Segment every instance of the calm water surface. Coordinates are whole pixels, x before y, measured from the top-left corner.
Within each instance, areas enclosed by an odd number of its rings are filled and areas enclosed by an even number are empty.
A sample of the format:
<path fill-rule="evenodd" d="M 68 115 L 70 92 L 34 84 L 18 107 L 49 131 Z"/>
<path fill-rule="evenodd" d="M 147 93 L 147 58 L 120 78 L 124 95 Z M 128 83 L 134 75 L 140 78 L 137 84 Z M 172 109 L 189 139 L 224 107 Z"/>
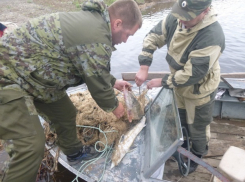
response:
<path fill-rule="evenodd" d="M 226 40 L 226 48 L 220 58 L 221 73 L 234 72 L 245 72 L 245 24 L 241 22 L 245 21 L 245 0 L 213 0 L 213 6 L 218 14 L 218 20 L 222 27 L 225 34 Z M 163 4 L 159 4 L 154 7 L 143 12 L 143 17 L 144 21 L 141 29 L 137 31 L 135 35 L 129 38 L 127 43 L 121 44 L 117 46 L 116 45 L 117 51 L 113 52 L 111 62 L 112 74 L 117 78 L 121 78 L 121 72 L 137 72 L 139 68 L 138 56 L 141 51 L 142 47 L 143 39 L 148 32 L 161 20 L 171 11 L 172 3 L 165 3 Z M 150 68 L 150 71 L 169 71 L 168 65 L 165 59 L 166 54 L 167 50 L 165 45 L 163 48 L 157 50 L 154 54 L 153 62 Z"/>

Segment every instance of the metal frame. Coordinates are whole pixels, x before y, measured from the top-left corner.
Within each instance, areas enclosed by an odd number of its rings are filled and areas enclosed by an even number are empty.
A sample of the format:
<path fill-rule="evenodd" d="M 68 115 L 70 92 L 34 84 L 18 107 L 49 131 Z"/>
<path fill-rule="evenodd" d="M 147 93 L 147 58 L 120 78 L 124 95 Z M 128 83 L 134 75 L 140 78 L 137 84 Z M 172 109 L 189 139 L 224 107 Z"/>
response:
<path fill-rule="evenodd" d="M 158 169 L 159 169 L 164 162 L 170 157 L 172 156 L 172 155 L 183 142 L 183 136 L 181 128 L 181 125 L 175 98 L 173 91 L 172 90 L 173 101 L 175 106 L 175 110 L 177 118 L 175 121 L 176 122 L 176 126 L 178 126 L 177 131 L 179 138 L 175 140 L 169 148 L 160 156 L 158 160 L 150 166 L 150 158 L 151 154 L 150 149 L 151 144 L 150 137 L 150 130 L 151 124 L 149 110 L 148 110 L 146 114 L 147 124 L 145 130 L 145 157 L 143 171 L 143 176 L 146 178 L 150 178 L 153 173 Z M 163 90 L 165 88 L 162 88 L 152 103 L 149 108 L 153 105 Z"/>

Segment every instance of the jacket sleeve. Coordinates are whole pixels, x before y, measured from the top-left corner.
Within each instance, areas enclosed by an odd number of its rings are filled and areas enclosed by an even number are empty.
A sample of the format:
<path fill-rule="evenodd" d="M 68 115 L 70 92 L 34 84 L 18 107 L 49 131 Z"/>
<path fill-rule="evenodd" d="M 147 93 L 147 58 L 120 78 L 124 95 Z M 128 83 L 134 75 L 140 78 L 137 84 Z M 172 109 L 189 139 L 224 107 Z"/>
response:
<path fill-rule="evenodd" d="M 112 87 L 114 87 L 116 80 L 116 79 L 112 74 L 111 77 L 111 83 Z"/>
<path fill-rule="evenodd" d="M 171 74 L 167 77 L 162 78 L 162 85 L 170 88 L 177 87 L 181 87 L 193 85 L 198 83 L 205 77 L 221 55 L 221 47 L 219 46 L 210 46 L 203 49 L 196 50 L 191 52 L 188 57 L 188 60 L 184 66 L 183 69 L 177 71 L 173 74 Z"/>
<path fill-rule="evenodd" d="M 87 86 L 89 91 L 90 91 L 91 95 L 96 102 L 104 111 L 109 112 L 113 111 L 118 105 L 118 101 L 114 93 L 113 87 L 116 79 L 110 74 L 110 59 L 112 51 L 112 47 L 105 44 L 95 43 L 97 44 L 91 44 L 76 46 L 74 55 L 72 60 L 79 73 L 82 77 Z"/>
<path fill-rule="evenodd" d="M 141 65 L 145 65 L 150 66 L 152 62 L 153 56 L 154 51 L 158 48 L 159 48 L 163 47 L 166 43 L 166 32 L 165 23 L 166 19 L 162 20 L 148 33 L 144 39 L 143 44 L 143 48 L 138 58 L 139 60 L 139 64 Z"/>

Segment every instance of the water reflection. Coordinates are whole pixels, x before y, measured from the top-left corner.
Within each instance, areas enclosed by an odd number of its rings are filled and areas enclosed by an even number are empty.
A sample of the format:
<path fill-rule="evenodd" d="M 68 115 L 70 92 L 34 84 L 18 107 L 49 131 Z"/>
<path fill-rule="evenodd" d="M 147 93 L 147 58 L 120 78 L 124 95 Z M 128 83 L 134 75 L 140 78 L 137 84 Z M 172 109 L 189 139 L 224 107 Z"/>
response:
<path fill-rule="evenodd" d="M 245 0 L 213 0 L 213 6 L 216 10 L 218 14 L 218 19 L 223 28 L 225 34 L 226 40 L 226 48 L 224 52 L 220 58 L 221 72 L 244 72 L 245 68 L 245 51 L 241 50 L 245 48 L 245 26 L 244 22 L 245 16 L 244 9 L 245 11 Z M 171 11 L 172 3 L 160 3 L 153 7 L 146 10 L 142 12 L 144 21 L 142 27 L 134 36 L 129 38 L 127 44 L 122 44 L 117 46 L 117 51 L 113 52 L 111 65 L 112 69 L 112 74 L 117 78 L 121 78 L 121 72 L 137 72 L 139 68 L 138 60 L 138 56 L 141 51 L 142 47 L 143 39 L 148 32 L 161 20 Z M 165 59 L 166 53 L 166 45 L 164 47 L 158 50 L 154 54 L 154 58 L 153 63 L 150 68 L 150 71 L 169 71 L 168 65 Z"/>
<path fill-rule="evenodd" d="M 149 6 L 148 8 L 146 5 L 146 9 L 142 11 L 142 14 L 144 18 L 154 16 L 155 13 L 162 12 L 168 9 L 170 10 L 172 7 L 174 3 L 175 2 L 163 2 L 165 3 L 159 2 L 161 3 L 158 3 L 151 7 Z"/>

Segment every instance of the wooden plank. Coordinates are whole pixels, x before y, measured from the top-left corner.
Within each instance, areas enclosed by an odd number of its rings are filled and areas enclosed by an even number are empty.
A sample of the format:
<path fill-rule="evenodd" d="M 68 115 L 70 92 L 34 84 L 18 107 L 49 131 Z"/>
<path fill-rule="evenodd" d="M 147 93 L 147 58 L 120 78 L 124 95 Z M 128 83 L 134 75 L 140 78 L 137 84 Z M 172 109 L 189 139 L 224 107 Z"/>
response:
<path fill-rule="evenodd" d="M 177 162 L 171 159 L 170 159 L 166 162 L 165 166 L 163 179 L 165 180 L 176 181 L 187 182 L 192 181 L 196 181 L 205 182 L 210 181 L 212 174 L 206 169 L 199 165 L 196 171 L 190 174 L 186 177 L 184 177 L 180 174 Z M 213 167 L 217 170 L 217 166 L 219 165 L 220 159 L 221 158 L 204 158 L 203 160 L 207 163 Z"/>
<path fill-rule="evenodd" d="M 227 124 L 219 124 L 212 122 L 211 125 L 210 130 L 211 128 L 211 132 L 217 133 L 221 133 L 234 135 L 238 135 L 245 136 L 245 127 L 241 127 L 233 125 Z"/>
<path fill-rule="evenodd" d="M 240 141 L 245 141 L 245 136 L 227 134 L 219 133 L 212 133 L 211 135 L 211 139 L 224 140 L 233 141 L 237 141 L 242 140 Z"/>
<path fill-rule="evenodd" d="M 235 73 L 222 73 L 221 76 L 225 78 L 245 78 L 245 72 L 239 72 Z"/>
<path fill-rule="evenodd" d="M 190 174 L 186 177 L 183 177 L 180 173 L 179 171 L 177 162 L 174 162 L 170 160 L 168 160 L 165 166 L 163 179 L 166 180 L 175 181 L 188 182 L 192 181 L 205 182 L 209 181 L 212 175 L 211 173 L 202 167 L 200 166 L 199 165 L 196 171 Z"/>
<path fill-rule="evenodd" d="M 232 141 L 223 140 L 211 139 L 209 143 L 209 150 L 207 156 L 207 157 L 214 156 L 223 156 L 224 154 L 230 146 L 233 146 L 238 147 L 245 150 L 245 142 L 244 140 Z"/>
<path fill-rule="evenodd" d="M 221 76 L 225 78 L 245 78 L 245 72 L 240 72 L 236 73 L 221 73 Z M 150 80 L 154 78 L 164 78 L 162 77 L 166 74 L 168 74 L 171 72 L 150 72 L 149 71 L 147 80 Z M 135 79 L 136 72 L 123 72 L 122 75 L 123 80 L 130 81 L 134 81 Z"/>
<path fill-rule="evenodd" d="M 245 127 L 240 127 L 235 125 L 235 121 L 234 124 L 221 123 L 223 122 L 219 123 L 212 122 L 211 127 L 211 139 L 209 145 L 209 150 L 208 155 L 204 156 L 203 161 L 204 161 L 215 168 L 216 169 L 219 164 L 222 157 L 231 145 L 232 146 L 238 147 L 245 150 Z M 186 177 L 182 177 L 179 171 L 177 162 L 175 162 L 171 159 L 169 159 L 166 163 L 165 168 L 164 175 L 163 179 L 171 181 L 179 181 L 184 182 L 195 181 L 206 182 L 210 181 L 212 174 L 207 170 L 201 166 L 199 165 L 196 171 L 195 172 L 190 174 Z"/>
<path fill-rule="evenodd" d="M 230 146 L 234 146 L 245 149 L 245 144 L 244 140 L 237 140 L 239 141 L 234 140 L 230 141 L 226 140 L 215 139 L 211 139 L 209 149 L 208 155 L 203 158 L 204 161 L 215 168 L 217 168 L 222 157 L 226 151 Z M 173 162 L 171 159 L 166 162 L 165 168 L 164 177 L 165 180 L 176 181 L 180 180 L 181 181 L 201 181 L 199 182 L 205 181 L 209 181 L 211 177 L 211 173 L 207 170 L 201 166 L 198 166 L 197 171 L 191 174 L 190 174 L 186 177 L 181 178 L 179 171 L 177 162 Z M 217 157 L 212 157 L 215 156 Z"/>
<path fill-rule="evenodd" d="M 163 78 L 164 76 L 165 75 L 170 73 L 168 72 L 149 72 L 148 75 L 147 80 L 150 80 L 156 78 Z M 136 72 L 124 72 L 126 73 L 122 73 L 122 79 L 128 81 L 134 81 L 135 79 Z"/>
<path fill-rule="evenodd" d="M 206 158 L 201 159 L 205 162 L 215 168 L 217 168 L 218 165 L 220 161 L 220 158 L 216 157 L 218 158 L 210 158 L 204 157 Z M 178 169 L 176 168 L 178 168 L 178 164 L 177 161 L 171 159 L 170 158 L 168 163 L 167 163 L 169 167 L 174 168 Z M 199 165 L 197 169 L 197 172 L 205 173 L 209 174 L 210 172 L 206 169 L 200 165 Z"/>
<path fill-rule="evenodd" d="M 223 123 L 224 125 L 224 123 L 234 125 L 240 127 L 245 127 L 245 120 L 239 119 L 233 119 L 221 118 L 223 119 L 219 118 L 217 118 L 217 117 L 213 119 L 213 122 L 219 124 L 219 123 Z"/>
<path fill-rule="evenodd" d="M 203 158 L 203 162 L 204 161 L 208 164 L 215 168 L 217 168 L 220 162 L 220 159 L 210 158 Z"/>

